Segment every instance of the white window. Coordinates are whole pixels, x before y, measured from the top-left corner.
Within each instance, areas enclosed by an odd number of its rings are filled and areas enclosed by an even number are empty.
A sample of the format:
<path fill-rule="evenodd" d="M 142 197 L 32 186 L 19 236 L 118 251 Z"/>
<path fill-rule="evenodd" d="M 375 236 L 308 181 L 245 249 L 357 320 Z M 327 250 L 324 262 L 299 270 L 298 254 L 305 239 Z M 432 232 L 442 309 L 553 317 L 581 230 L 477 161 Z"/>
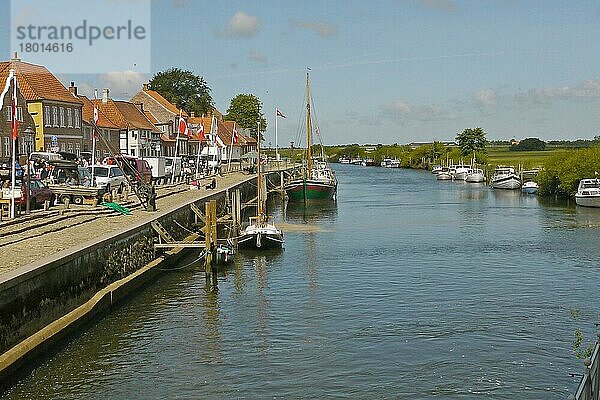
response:
<path fill-rule="evenodd" d="M 80 128 L 81 120 L 81 109 L 77 108 L 79 109 L 75 109 L 75 128 Z"/>
<path fill-rule="evenodd" d="M 7 121 L 12 121 L 12 109 L 13 108 L 9 107 L 6 109 Z"/>
<path fill-rule="evenodd" d="M 60 127 L 66 127 L 65 112 L 65 111 L 64 107 L 60 107 Z"/>
<path fill-rule="evenodd" d="M 51 111 L 50 106 L 46 106 L 48 105 L 44 106 L 44 125 L 47 126 L 51 126 Z"/>
<path fill-rule="evenodd" d="M 73 147 L 73 143 L 68 143 L 68 151 L 69 153 L 73 153 L 74 148 Z"/>
<path fill-rule="evenodd" d="M 9 156 L 10 154 L 10 141 L 9 137 L 5 137 L 4 140 L 4 150 L 5 156 Z"/>
<path fill-rule="evenodd" d="M 67 123 L 68 127 L 73 127 L 73 112 L 72 108 L 68 108 L 67 111 Z"/>
<path fill-rule="evenodd" d="M 17 120 L 21 122 L 23 122 L 23 111 L 22 107 L 17 107 Z"/>
<path fill-rule="evenodd" d="M 78 142 L 76 145 L 76 153 L 77 157 L 80 157 L 81 154 L 81 150 L 80 145 Z"/>
<path fill-rule="evenodd" d="M 57 106 L 53 106 L 52 108 L 53 120 L 53 125 L 54 127 L 58 127 L 59 126 L 58 121 L 58 108 Z"/>

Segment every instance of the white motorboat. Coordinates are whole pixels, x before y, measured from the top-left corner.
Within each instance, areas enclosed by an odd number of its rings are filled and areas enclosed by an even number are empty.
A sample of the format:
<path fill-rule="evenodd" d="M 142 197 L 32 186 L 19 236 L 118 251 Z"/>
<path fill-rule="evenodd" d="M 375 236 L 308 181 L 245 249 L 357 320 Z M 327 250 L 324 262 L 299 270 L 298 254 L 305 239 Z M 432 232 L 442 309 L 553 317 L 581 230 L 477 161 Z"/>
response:
<path fill-rule="evenodd" d="M 454 165 L 455 173 L 454 171 L 453 178 L 455 180 L 464 181 L 466 178 L 467 174 L 471 172 L 471 170 L 472 170 L 470 165 L 462 164 L 458 164 L 460 165 Z"/>
<path fill-rule="evenodd" d="M 578 190 L 575 196 L 576 204 L 580 206 L 587 207 L 600 207 L 600 179 L 582 179 L 579 183 Z"/>
<path fill-rule="evenodd" d="M 485 174 L 483 170 L 479 168 L 475 168 L 470 171 L 465 178 L 466 182 L 473 183 L 478 183 L 485 182 Z"/>
<path fill-rule="evenodd" d="M 440 165 L 434 165 L 432 168 L 431 172 L 436 175 L 440 172 L 441 172 L 443 167 Z"/>
<path fill-rule="evenodd" d="M 381 166 L 385 168 L 400 168 L 401 163 L 400 160 L 396 159 L 386 158 L 381 162 Z"/>
<path fill-rule="evenodd" d="M 495 170 L 491 180 L 491 187 L 495 189 L 507 189 L 512 190 L 521 188 L 521 180 L 515 172 L 514 167 L 498 166 Z"/>
<path fill-rule="evenodd" d="M 452 176 L 451 173 L 450 168 L 446 167 L 443 167 L 440 172 L 437 173 L 436 178 L 438 180 L 452 180 Z"/>
<path fill-rule="evenodd" d="M 539 186 L 537 182 L 533 181 L 526 181 L 528 182 L 524 182 L 521 188 L 522 192 L 526 194 L 535 194 L 539 190 Z"/>
<path fill-rule="evenodd" d="M 338 161 L 340 162 L 338 163 L 345 164 L 350 164 L 351 160 L 347 158 L 343 157 L 340 157 Z"/>

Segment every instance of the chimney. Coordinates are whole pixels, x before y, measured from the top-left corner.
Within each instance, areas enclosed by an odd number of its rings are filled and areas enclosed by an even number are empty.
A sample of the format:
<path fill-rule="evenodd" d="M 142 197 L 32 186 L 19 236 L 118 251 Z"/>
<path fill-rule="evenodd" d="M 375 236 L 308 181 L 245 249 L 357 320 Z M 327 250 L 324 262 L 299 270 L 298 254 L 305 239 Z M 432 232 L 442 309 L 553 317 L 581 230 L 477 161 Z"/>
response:
<path fill-rule="evenodd" d="M 143 91 L 148 91 L 148 83 L 144 83 L 143 86 Z"/>
<path fill-rule="evenodd" d="M 195 116 L 195 112 L 191 111 L 190 116 L 190 118 L 194 118 Z"/>
<path fill-rule="evenodd" d="M 15 51 L 12 59 L 10 60 L 14 62 L 15 61 L 20 61 L 22 60 L 18 57 L 18 53 Z"/>
<path fill-rule="evenodd" d="M 69 88 L 68 88 L 71 94 L 73 94 L 76 98 L 78 95 L 78 89 L 75 85 L 75 82 L 71 81 L 70 84 Z"/>
<path fill-rule="evenodd" d="M 102 103 L 106 104 L 107 102 L 108 104 L 109 94 L 109 90 L 108 88 L 104 88 L 103 91 L 102 99 Z"/>
<path fill-rule="evenodd" d="M 143 103 L 139 102 L 141 103 L 136 103 L 136 104 L 142 113 L 144 112 L 144 110 Z"/>

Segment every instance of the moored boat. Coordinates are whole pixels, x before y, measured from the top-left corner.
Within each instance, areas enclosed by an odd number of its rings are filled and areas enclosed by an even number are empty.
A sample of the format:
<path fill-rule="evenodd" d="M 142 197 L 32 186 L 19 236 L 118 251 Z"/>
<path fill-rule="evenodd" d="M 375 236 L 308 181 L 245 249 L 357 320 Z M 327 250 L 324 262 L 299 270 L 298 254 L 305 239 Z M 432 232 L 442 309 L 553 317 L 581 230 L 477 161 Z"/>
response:
<path fill-rule="evenodd" d="M 577 192 L 575 196 L 576 204 L 580 206 L 587 207 L 600 207 L 600 179 L 583 179 L 580 180 Z"/>
<path fill-rule="evenodd" d="M 381 162 L 381 166 L 385 168 L 400 168 L 401 163 L 400 160 L 396 159 L 386 158 Z"/>
<path fill-rule="evenodd" d="M 267 194 L 266 183 L 262 176 L 262 171 L 265 166 L 259 162 L 257 172 L 257 215 L 254 217 L 250 217 L 249 225 L 243 230 L 238 238 L 238 247 L 247 248 L 259 250 L 282 247 L 284 241 L 283 232 L 277 228 L 274 224 L 270 222 L 265 212 L 265 202 Z M 260 138 L 257 142 L 257 159 L 261 161 Z M 260 132 L 260 123 L 257 131 Z"/>
<path fill-rule="evenodd" d="M 307 117 L 306 121 L 307 137 L 306 160 L 306 167 L 303 171 L 302 176 L 297 177 L 284 186 L 285 191 L 288 197 L 289 201 L 295 202 L 304 201 L 302 202 L 312 201 L 335 200 L 337 193 L 337 181 L 334 171 L 330 168 L 324 155 L 317 157 L 313 157 L 311 148 L 313 143 L 312 142 L 311 100 L 310 93 L 310 84 L 309 75 L 307 72 L 306 82 L 307 104 Z"/>
<path fill-rule="evenodd" d="M 452 175 L 449 167 L 444 167 L 437 173 L 436 178 L 438 180 L 452 180 Z"/>
<path fill-rule="evenodd" d="M 454 180 L 463 181 L 466 179 L 467 174 L 471 172 L 471 167 L 470 165 L 462 164 L 457 164 L 459 165 L 454 165 L 454 171 L 453 178 Z"/>
<path fill-rule="evenodd" d="M 491 180 L 491 187 L 495 189 L 506 189 L 513 190 L 521 188 L 521 180 L 515 172 L 514 167 L 498 166 L 495 170 Z"/>
<path fill-rule="evenodd" d="M 485 174 L 483 170 L 479 168 L 475 168 L 470 171 L 467 175 L 465 179 L 466 182 L 473 183 L 478 183 L 485 182 Z"/>
<path fill-rule="evenodd" d="M 441 172 L 443 167 L 440 165 L 434 165 L 432 168 L 431 172 L 436 175 L 440 172 Z"/>
<path fill-rule="evenodd" d="M 350 164 L 350 159 L 344 157 L 340 157 L 338 160 L 339 163 L 342 164 Z"/>
<path fill-rule="evenodd" d="M 522 192 L 526 194 L 534 194 L 538 192 L 539 186 L 537 182 L 533 181 L 526 181 L 528 182 L 524 182 L 521 188 Z"/>

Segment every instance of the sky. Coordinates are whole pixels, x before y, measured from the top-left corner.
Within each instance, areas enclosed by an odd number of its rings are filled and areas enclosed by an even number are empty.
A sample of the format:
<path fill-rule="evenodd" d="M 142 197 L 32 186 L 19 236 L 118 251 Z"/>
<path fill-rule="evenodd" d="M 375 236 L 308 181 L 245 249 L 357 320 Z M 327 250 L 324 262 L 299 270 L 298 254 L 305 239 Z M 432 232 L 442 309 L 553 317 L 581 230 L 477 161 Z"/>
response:
<path fill-rule="evenodd" d="M 452 140 L 466 128 L 483 127 L 489 140 L 505 140 L 535 137 L 545 140 L 591 139 L 600 134 L 600 3 L 596 1 L 512 0 L 374 0 L 237 1 L 153 0 L 150 6 L 149 39 L 150 49 L 149 62 L 121 62 L 126 55 L 103 50 L 98 55 L 104 61 L 114 59 L 114 67 L 109 61 L 106 71 L 92 74 L 50 69 L 66 84 L 73 80 L 83 93 L 91 96 L 94 88 L 110 87 L 112 98 L 129 99 L 157 72 L 173 67 L 185 69 L 203 77 L 219 110 L 225 114 L 232 98 L 239 94 L 254 94 L 261 100 L 268 122 L 267 141 L 274 144 L 275 107 L 279 108 L 288 118 L 279 118 L 277 134 L 280 147 L 299 138 L 304 103 L 306 71 L 310 67 L 311 89 L 317 122 L 324 144 L 385 144 Z M 10 13 L 0 13 L 0 53 L 8 60 L 12 54 Z M 120 7 L 146 0 L 94 0 L 104 17 L 103 23 L 118 16 Z M 83 6 L 88 2 L 76 2 L 80 15 L 93 14 Z M 0 0 L 3 11 L 10 8 L 10 0 Z M 19 55 L 26 62 L 28 53 Z"/>

